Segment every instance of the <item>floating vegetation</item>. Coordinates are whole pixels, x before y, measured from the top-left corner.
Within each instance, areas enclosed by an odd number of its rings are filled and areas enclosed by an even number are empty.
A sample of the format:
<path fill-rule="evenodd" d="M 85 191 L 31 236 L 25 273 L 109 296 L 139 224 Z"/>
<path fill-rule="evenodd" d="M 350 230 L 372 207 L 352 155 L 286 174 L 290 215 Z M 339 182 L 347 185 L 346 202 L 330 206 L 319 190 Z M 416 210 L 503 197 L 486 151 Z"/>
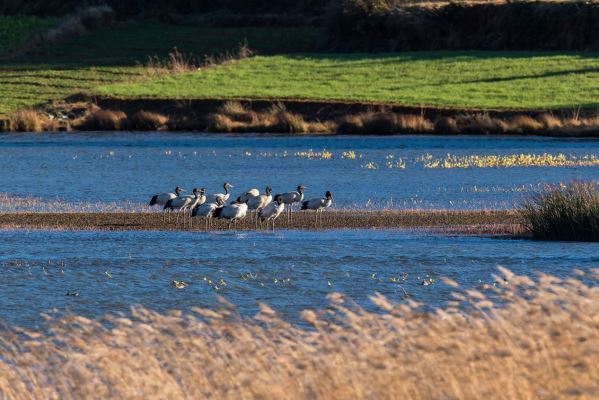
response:
<path fill-rule="evenodd" d="M 362 168 L 368 169 L 372 169 L 375 170 L 379 168 L 377 163 L 372 161 L 369 161 L 362 165 Z"/>
<path fill-rule="evenodd" d="M 434 169 L 439 168 L 499 168 L 522 167 L 569 167 L 592 166 L 599 166 L 599 159 L 595 154 L 582 156 L 568 155 L 562 153 L 556 154 L 542 153 L 544 154 L 522 154 L 500 155 L 473 155 L 461 156 L 449 154 L 443 158 L 434 158 L 432 155 L 428 154 L 420 158 L 425 168 L 430 168 Z"/>
<path fill-rule="evenodd" d="M 389 159 L 386 162 L 386 167 L 390 169 L 405 169 L 406 167 L 406 162 L 402 159 L 401 158 L 399 159 L 394 161 Z"/>
<path fill-rule="evenodd" d="M 351 151 L 346 151 L 342 152 L 341 157 L 341 158 L 345 159 L 349 159 L 353 160 L 356 159 L 356 155 L 355 151 L 349 150 Z"/>
<path fill-rule="evenodd" d="M 311 148 L 310 150 L 297 152 L 294 154 L 296 157 L 312 159 L 320 159 L 327 160 L 332 159 L 333 155 L 333 153 L 324 149 L 322 150 L 324 151 L 313 151 Z"/>

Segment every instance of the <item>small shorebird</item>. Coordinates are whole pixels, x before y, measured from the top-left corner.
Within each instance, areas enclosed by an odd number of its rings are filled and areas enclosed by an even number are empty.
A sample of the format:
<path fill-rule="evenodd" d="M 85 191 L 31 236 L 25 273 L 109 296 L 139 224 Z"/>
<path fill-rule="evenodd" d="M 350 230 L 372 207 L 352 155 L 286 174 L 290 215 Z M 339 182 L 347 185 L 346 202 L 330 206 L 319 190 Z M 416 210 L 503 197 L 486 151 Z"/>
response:
<path fill-rule="evenodd" d="M 331 192 L 327 191 L 324 198 L 317 198 L 305 201 L 302 203 L 301 210 L 315 210 L 315 226 L 316 228 L 319 218 L 320 213 L 320 223 L 322 226 L 322 212 L 327 208 L 331 206 L 333 197 Z"/>
<path fill-rule="evenodd" d="M 266 227 L 268 230 L 268 225 L 269 221 L 272 221 L 272 230 L 274 233 L 275 227 L 275 221 L 284 210 L 285 206 L 282 200 L 280 195 L 276 195 L 273 201 L 258 211 L 258 216 L 262 224 L 265 220 L 267 225 Z"/>

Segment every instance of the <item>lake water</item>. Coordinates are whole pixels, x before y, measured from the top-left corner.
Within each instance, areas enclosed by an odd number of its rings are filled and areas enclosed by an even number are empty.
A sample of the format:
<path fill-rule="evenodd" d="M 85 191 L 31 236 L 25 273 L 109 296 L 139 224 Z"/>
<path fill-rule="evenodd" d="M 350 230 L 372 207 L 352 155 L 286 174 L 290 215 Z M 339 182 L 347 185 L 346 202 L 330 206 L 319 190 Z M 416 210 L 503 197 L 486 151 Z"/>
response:
<path fill-rule="evenodd" d="M 526 137 L 470 137 L 410 136 L 388 137 L 329 137 L 245 136 L 166 133 L 158 134 L 67 134 L 18 134 L 0 135 L 0 192 L 12 198 L 33 198 L 37 201 L 0 201 L 0 211 L 21 210 L 108 210 L 116 208 L 140 209 L 153 194 L 172 190 L 178 185 L 190 190 L 194 187 L 205 187 L 209 193 L 222 192 L 222 185 L 226 180 L 233 184 L 235 193 L 254 187 L 261 189 L 270 184 L 276 193 L 293 190 L 300 182 L 308 186 L 306 197 L 319 197 L 327 190 L 334 192 L 336 208 L 469 209 L 504 209 L 514 207 L 523 197 L 540 190 L 546 184 L 581 179 L 599 180 L 599 166 L 482 168 L 425 168 L 425 159 L 441 160 L 450 155 L 459 157 L 496 155 L 506 157 L 522 154 L 544 155 L 599 156 L 599 141 Z M 331 159 L 326 159 L 313 153 L 331 152 Z M 356 159 L 347 158 L 353 150 Z"/>
<path fill-rule="evenodd" d="M 154 310 L 187 309 L 196 306 L 213 307 L 221 294 L 247 316 L 256 312 L 258 302 L 265 302 L 293 321 L 301 309 L 326 307 L 326 295 L 334 291 L 345 293 L 363 307 L 371 307 L 368 297 L 378 291 L 398 302 L 407 294 L 433 308 L 450 299 L 450 290 L 437 279 L 445 275 L 470 288 L 491 282 L 498 264 L 528 276 L 540 271 L 563 277 L 571 275 L 573 268 L 587 269 L 599 267 L 599 244 L 551 243 L 481 237 L 449 236 L 412 231 L 368 230 L 245 232 L 85 232 L 0 230 L 0 318 L 11 324 L 32 327 L 41 323 L 40 313 L 55 309 L 96 317 L 106 313 L 127 312 L 132 305 L 141 304 Z M 599 141 L 514 137 L 308 137 L 168 134 L 82 134 L 0 135 L 0 211 L 30 211 L 143 209 L 151 194 L 173 189 L 177 184 L 189 188 L 204 186 L 211 192 L 220 191 L 225 180 L 235 185 L 234 194 L 252 187 L 273 186 L 275 192 L 287 191 L 302 183 L 308 186 L 307 197 L 318 196 L 328 189 L 335 194 L 335 208 L 468 209 L 509 209 L 548 184 L 580 179 L 599 180 L 599 166 L 462 168 L 427 168 L 427 161 L 448 157 L 513 157 L 522 154 L 574 157 L 578 160 L 592 160 L 599 155 Z M 188 284 L 181 290 L 171 286 L 174 279 Z M 424 287 L 421 282 L 430 279 L 435 283 Z"/>
<path fill-rule="evenodd" d="M 154 310 L 187 309 L 197 306 L 211 307 L 217 304 L 217 295 L 221 295 L 234 304 L 243 315 L 254 315 L 258 302 L 265 302 L 290 320 L 296 320 L 300 310 L 307 308 L 324 308 L 327 304 L 326 295 L 334 291 L 345 293 L 363 307 L 372 308 L 367 296 L 380 292 L 394 301 L 401 301 L 406 293 L 430 307 L 443 304 L 450 299 L 450 288 L 439 281 L 439 276 L 450 277 L 466 287 L 475 287 L 485 283 L 492 284 L 497 265 L 502 265 L 519 274 L 533 275 L 537 270 L 563 277 L 571 275 L 574 267 L 586 270 L 599 267 L 599 244 L 553 243 L 478 237 L 458 237 L 393 230 L 340 230 L 319 232 L 283 231 L 271 233 L 107 232 L 84 232 L 0 231 L 0 283 L 2 298 L 0 317 L 11 324 L 34 327 L 42 322 L 38 314 L 55 308 L 93 317 L 107 313 L 128 312 L 130 305 L 141 304 Z M 181 290 L 171 286 L 173 280 L 184 281 L 189 285 Z M 431 278 L 435 282 L 423 287 L 422 282 Z M 79 296 L 66 296 L 67 292 L 77 292 Z"/>

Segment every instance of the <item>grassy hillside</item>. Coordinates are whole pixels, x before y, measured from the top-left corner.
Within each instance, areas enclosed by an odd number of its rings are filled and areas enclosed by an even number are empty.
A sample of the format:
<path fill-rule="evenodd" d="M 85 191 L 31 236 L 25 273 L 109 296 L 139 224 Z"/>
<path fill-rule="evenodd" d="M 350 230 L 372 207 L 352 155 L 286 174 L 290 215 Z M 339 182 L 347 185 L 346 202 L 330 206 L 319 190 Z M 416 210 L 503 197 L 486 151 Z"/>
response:
<path fill-rule="evenodd" d="M 139 65 L 147 60 L 149 56 L 164 56 L 175 47 L 187 53 L 193 53 L 199 56 L 207 54 L 218 54 L 232 49 L 245 40 L 260 54 L 269 54 L 293 51 L 312 51 L 318 32 L 315 28 L 202 28 L 190 26 L 175 26 L 149 21 L 123 24 L 69 40 L 61 44 L 40 47 L 26 57 L 0 62 L 0 84 L 2 91 L 0 98 L 0 115 L 7 114 L 17 109 L 37 105 L 53 99 L 60 99 L 78 92 L 90 92 L 100 85 L 117 82 L 128 82 L 139 79 L 141 71 Z"/>
<path fill-rule="evenodd" d="M 424 105 L 475 108 L 595 108 L 599 97 L 599 53 L 573 54 L 514 52 L 416 52 L 397 54 L 323 54 L 262 56 L 215 68 L 183 74 L 166 76 L 153 80 L 104 86 L 98 89 L 98 94 L 140 97 L 170 97 L 174 98 L 231 97 L 292 98 L 329 100 L 351 100 L 393 102 L 409 105 Z"/>

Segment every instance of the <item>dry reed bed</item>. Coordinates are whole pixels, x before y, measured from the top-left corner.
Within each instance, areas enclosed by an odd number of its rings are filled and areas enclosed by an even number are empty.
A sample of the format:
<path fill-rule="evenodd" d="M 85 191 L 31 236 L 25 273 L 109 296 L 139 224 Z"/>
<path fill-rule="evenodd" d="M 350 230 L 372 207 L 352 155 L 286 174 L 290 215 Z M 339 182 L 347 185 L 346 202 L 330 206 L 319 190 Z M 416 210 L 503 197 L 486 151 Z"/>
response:
<path fill-rule="evenodd" d="M 410 300 L 397 304 L 377 294 L 370 299 L 381 309 L 378 313 L 366 312 L 340 294 L 329 294 L 330 307 L 322 311 L 306 310 L 301 313 L 305 326 L 294 325 L 282 320 L 265 304 L 253 319 L 241 317 L 224 299 L 219 309 L 194 309 L 190 315 L 175 311 L 162 315 L 142 308 L 133 308 L 131 316 L 107 317 L 102 322 L 78 316 L 49 320 L 45 332 L 3 329 L 0 340 L 0 395 L 5 398 L 167 398 L 270 399 L 332 398 L 355 399 L 453 399 L 596 398 L 599 393 L 599 289 L 592 283 L 599 275 L 596 269 L 583 281 L 573 278 L 561 279 L 540 273 L 536 282 L 500 268 L 502 275 L 496 277 L 497 285 L 478 290 L 455 288 L 454 300 L 433 312 L 420 312 L 418 304 Z M 456 282 L 445 280 L 446 285 L 456 286 Z"/>
<path fill-rule="evenodd" d="M 322 225 L 319 224 L 318 229 L 434 228 L 440 231 L 446 230 L 453 233 L 462 232 L 476 234 L 522 234 L 518 215 L 512 211 L 330 211 L 323 213 Z M 180 221 L 178 225 L 174 223 L 174 214 L 170 223 L 163 222 L 163 213 L 110 213 L 104 212 L 90 213 L 71 212 L 73 213 L 8 213 L 0 214 L 0 228 L 7 229 L 21 228 L 32 229 L 105 230 L 189 230 L 200 231 L 205 229 L 205 220 L 201 218 L 193 218 L 193 227 L 183 226 Z M 314 212 L 293 212 L 291 223 L 287 223 L 287 215 L 281 215 L 276 223 L 276 229 L 315 229 Z M 237 230 L 256 230 L 256 223 L 253 217 L 248 216 L 237 224 Z M 214 220 L 212 230 L 228 230 L 228 222 L 224 220 Z"/>
<path fill-rule="evenodd" d="M 73 102 L 57 103 L 45 112 L 34 110 L 22 110 L 14 113 L 6 120 L 0 122 L 0 130 L 25 132 L 78 130 L 85 131 L 110 131 L 129 130 L 146 131 L 173 130 L 245 133 L 337 134 L 486 134 L 568 136 L 596 136 L 599 131 L 599 116 L 589 110 L 544 112 L 540 111 L 477 111 L 424 108 L 418 110 L 414 108 L 389 105 L 371 105 L 363 103 L 344 103 L 309 101 L 275 101 L 263 100 L 227 101 L 215 99 L 201 99 L 184 102 L 178 100 L 148 99 L 127 99 L 107 98 L 97 99 L 98 103 L 84 97 L 75 96 Z M 67 115 L 67 119 L 56 119 L 52 115 Z"/>

